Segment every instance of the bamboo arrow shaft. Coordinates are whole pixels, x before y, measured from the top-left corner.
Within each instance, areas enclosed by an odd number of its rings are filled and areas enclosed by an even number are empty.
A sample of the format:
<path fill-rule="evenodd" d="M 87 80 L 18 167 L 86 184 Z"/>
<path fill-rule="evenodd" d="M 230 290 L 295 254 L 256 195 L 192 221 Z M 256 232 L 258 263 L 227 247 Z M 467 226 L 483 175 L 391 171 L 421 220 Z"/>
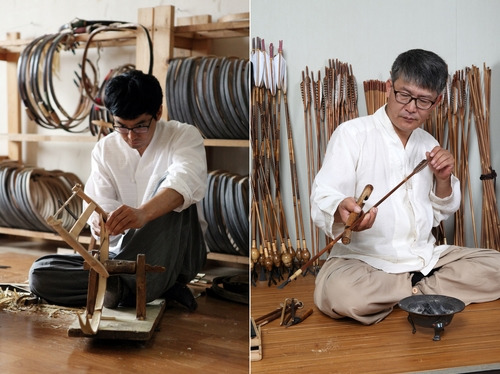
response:
<path fill-rule="evenodd" d="M 413 176 L 417 173 L 421 171 L 426 165 L 427 167 L 428 161 L 425 159 L 418 164 L 412 172 L 411 174 L 410 174 L 397 185 L 382 198 L 372 207 L 377 207 L 405 183 Z"/>

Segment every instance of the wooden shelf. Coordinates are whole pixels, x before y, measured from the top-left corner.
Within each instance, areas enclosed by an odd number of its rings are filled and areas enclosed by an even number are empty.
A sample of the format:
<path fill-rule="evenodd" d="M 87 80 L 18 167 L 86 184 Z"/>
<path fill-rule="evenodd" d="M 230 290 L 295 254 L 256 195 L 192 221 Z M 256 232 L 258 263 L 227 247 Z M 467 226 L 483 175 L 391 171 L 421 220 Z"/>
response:
<path fill-rule="evenodd" d="M 242 140 L 222 139 L 204 139 L 204 145 L 207 147 L 242 147 L 242 148 L 251 146 L 250 145 L 249 140 Z"/>
<path fill-rule="evenodd" d="M 60 135 L 38 134 L 24 134 L 20 133 L 18 134 L 0 134 L 0 140 L 5 140 L 19 142 L 88 142 L 93 143 L 97 142 L 97 137 L 86 135 Z M 204 139 L 204 145 L 207 147 L 249 147 L 249 140 L 217 139 Z"/>
<path fill-rule="evenodd" d="M 192 38 L 199 38 L 197 39 L 206 38 L 225 38 L 244 37 L 248 36 L 249 30 L 249 20 L 238 20 L 240 21 L 220 22 L 216 22 L 201 24 L 175 26 L 174 31 L 175 37 Z"/>
<path fill-rule="evenodd" d="M 24 141 L 29 142 L 92 142 L 97 142 L 97 137 L 85 135 L 58 135 L 36 134 L 24 134 L 20 133 L 18 134 L 0 134 L 0 139 L 5 139 L 9 141 L 13 141 L 20 142 Z"/>
<path fill-rule="evenodd" d="M 130 46 L 134 46 L 136 42 L 136 30 L 117 30 L 115 31 L 104 31 L 95 36 L 89 46 L 96 46 L 98 42 L 103 47 L 111 46 L 118 47 L 129 45 Z M 23 48 L 33 41 L 33 39 L 14 39 L 12 40 L 6 40 L 0 41 L 0 53 L 18 53 L 22 52 Z M 79 34 L 75 36 L 75 41 L 80 43 L 77 48 L 84 48 L 87 41 L 88 41 L 90 34 Z"/>
<path fill-rule="evenodd" d="M 0 234 L 12 235 L 13 236 L 27 237 L 37 239 L 49 240 L 58 241 L 64 241 L 58 234 L 49 232 L 44 232 L 27 230 L 23 229 L 0 227 Z M 80 236 L 78 239 L 79 242 L 83 244 L 89 244 L 91 239 L 90 234 L 88 235 Z"/>
<path fill-rule="evenodd" d="M 220 253 L 210 252 L 208 253 L 207 254 L 207 259 L 222 262 L 226 262 L 240 264 L 249 265 L 249 257 L 234 255 Z"/>
<path fill-rule="evenodd" d="M 241 37 L 247 37 L 249 33 L 249 20 L 240 20 L 228 22 L 217 22 L 201 24 L 174 26 L 174 47 L 179 48 L 191 49 L 191 40 L 198 39 L 217 39 Z M 98 42 L 103 47 L 111 46 L 116 47 L 131 45 L 133 47 L 136 43 L 136 31 L 132 30 L 117 30 L 115 31 L 105 31 L 101 32 L 92 39 L 91 46 L 95 46 Z M 0 61 L 3 54 L 22 52 L 23 48 L 30 43 L 33 39 L 0 40 Z M 79 34 L 75 36 L 75 40 L 81 44 L 76 48 L 83 48 L 88 39 L 90 34 Z"/>
<path fill-rule="evenodd" d="M 174 27 L 174 47 L 186 49 L 191 49 L 196 40 L 220 39 L 227 38 L 247 37 L 249 33 L 249 20 L 240 20 L 242 21 L 208 23 L 204 24 L 184 25 Z"/>

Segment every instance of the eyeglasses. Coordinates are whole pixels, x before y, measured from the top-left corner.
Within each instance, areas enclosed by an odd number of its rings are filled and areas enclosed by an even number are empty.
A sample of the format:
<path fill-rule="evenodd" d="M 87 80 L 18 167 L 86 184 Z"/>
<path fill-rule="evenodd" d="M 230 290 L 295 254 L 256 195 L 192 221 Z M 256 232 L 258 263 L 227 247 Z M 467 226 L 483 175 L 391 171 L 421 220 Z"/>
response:
<path fill-rule="evenodd" d="M 405 92 L 397 91 L 396 91 L 393 86 L 393 89 L 395 96 L 396 101 L 401 104 L 408 104 L 415 99 L 415 103 L 417 108 L 422 110 L 426 110 L 430 109 L 435 102 L 436 102 L 437 98 L 433 101 L 425 98 L 422 98 L 414 97 L 409 94 Z"/>
<path fill-rule="evenodd" d="M 148 125 L 140 125 L 130 128 L 123 126 L 121 126 L 114 124 L 113 127 L 114 130 L 121 134 L 127 134 L 131 131 L 135 133 L 136 134 L 142 134 L 147 133 L 151 125 L 152 121 L 154 117 L 152 116 L 150 120 Z"/>

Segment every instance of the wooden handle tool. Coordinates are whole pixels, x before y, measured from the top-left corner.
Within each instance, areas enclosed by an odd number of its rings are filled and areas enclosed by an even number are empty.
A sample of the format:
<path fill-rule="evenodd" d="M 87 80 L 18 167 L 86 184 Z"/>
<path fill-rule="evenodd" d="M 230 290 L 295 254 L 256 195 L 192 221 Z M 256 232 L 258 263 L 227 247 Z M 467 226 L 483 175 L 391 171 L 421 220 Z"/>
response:
<path fill-rule="evenodd" d="M 373 186 L 371 184 L 367 184 L 363 190 L 357 201 L 357 204 L 361 209 L 359 213 L 351 212 L 346 223 L 342 238 L 342 243 L 348 245 L 351 241 L 351 235 L 352 231 L 351 229 L 352 225 L 360 215 L 364 206 L 364 202 L 368 199 L 371 194 L 373 190 Z"/>

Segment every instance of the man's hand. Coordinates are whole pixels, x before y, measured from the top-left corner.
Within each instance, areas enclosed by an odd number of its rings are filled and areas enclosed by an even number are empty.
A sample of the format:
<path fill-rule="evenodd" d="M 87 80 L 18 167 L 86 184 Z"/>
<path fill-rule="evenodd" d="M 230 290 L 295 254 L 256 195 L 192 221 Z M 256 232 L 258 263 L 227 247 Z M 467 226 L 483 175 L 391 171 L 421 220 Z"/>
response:
<path fill-rule="evenodd" d="M 110 235 L 114 235 L 123 234 L 126 230 L 131 228 L 136 229 L 143 227 L 147 223 L 147 219 L 146 214 L 142 209 L 136 209 L 126 205 L 123 205 L 118 208 L 109 214 L 105 225 Z"/>
<path fill-rule="evenodd" d="M 429 162 L 428 166 L 429 166 L 437 179 L 444 180 L 449 180 L 454 168 L 455 163 L 454 158 L 451 153 L 447 150 L 440 147 L 441 146 L 435 146 L 431 152 L 426 152 L 426 155 Z"/>
<path fill-rule="evenodd" d="M 443 198 L 448 196 L 452 193 L 451 180 L 451 175 L 453 171 L 455 162 L 454 158 L 450 152 L 436 145 L 430 152 L 426 152 L 426 156 L 429 162 L 428 165 L 435 177 L 436 181 L 436 188 L 435 192 L 436 196 Z"/>
<path fill-rule="evenodd" d="M 360 213 L 362 210 L 353 197 L 348 197 L 343 200 L 339 205 L 335 214 L 335 220 L 341 220 L 345 225 L 351 212 Z M 376 217 L 378 209 L 376 207 L 369 210 L 368 212 L 364 214 L 363 218 L 360 223 L 353 228 L 352 231 L 362 231 L 368 229 L 372 227 Z"/>
<path fill-rule="evenodd" d="M 100 215 L 96 213 L 92 214 L 91 222 L 91 226 L 93 231 L 96 236 L 100 237 L 100 233 L 101 229 L 100 224 Z"/>
<path fill-rule="evenodd" d="M 184 200 L 183 196 L 175 190 L 170 188 L 162 189 L 151 199 L 137 208 L 133 208 L 127 205 L 121 205 L 120 207 L 108 214 L 108 217 L 105 225 L 110 235 L 116 235 L 123 234 L 128 229 L 138 229 L 143 227 L 146 223 L 172 211 L 183 204 Z"/>

